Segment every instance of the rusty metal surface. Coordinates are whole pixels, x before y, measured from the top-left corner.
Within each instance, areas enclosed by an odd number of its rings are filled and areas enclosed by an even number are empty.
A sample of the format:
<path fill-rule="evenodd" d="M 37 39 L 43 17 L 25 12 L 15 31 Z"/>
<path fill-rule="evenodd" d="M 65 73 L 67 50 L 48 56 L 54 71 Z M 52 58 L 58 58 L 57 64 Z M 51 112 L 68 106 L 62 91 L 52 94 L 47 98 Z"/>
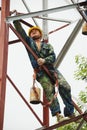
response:
<path fill-rule="evenodd" d="M 28 107 L 37 119 L 41 125 L 45 125 L 43 123 L 38 116 L 34 111 L 27 101 L 19 90 L 16 86 L 8 75 L 7 74 L 7 78 L 12 85 L 19 95 L 23 100 Z"/>
<path fill-rule="evenodd" d="M 0 130 L 3 130 L 4 113 L 5 102 L 5 98 L 6 84 L 6 79 L 7 65 L 8 48 L 8 26 L 5 21 L 5 19 L 8 15 L 9 17 L 9 5 L 10 1 L 8 0 L 2 0 L 1 3 L 2 1 L 1 14 L 1 21 L 0 36 Z"/>
<path fill-rule="evenodd" d="M 43 130 L 52 130 L 56 128 L 58 128 L 67 124 L 72 123 L 70 122 L 75 122 L 82 118 L 86 118 L 87 120 L 87 113 L 83 113 L 85 114 L 81 114 L 73 118 L 65 120 L 53 125 L 42 129 Z"/>

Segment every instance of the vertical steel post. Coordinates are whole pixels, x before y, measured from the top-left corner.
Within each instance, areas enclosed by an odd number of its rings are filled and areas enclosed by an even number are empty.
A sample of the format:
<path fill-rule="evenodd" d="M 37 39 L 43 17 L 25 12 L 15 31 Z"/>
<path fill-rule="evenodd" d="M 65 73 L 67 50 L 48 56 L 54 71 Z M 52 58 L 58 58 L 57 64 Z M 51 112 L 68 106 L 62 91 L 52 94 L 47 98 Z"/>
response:
<path fill-rule="evenodd" d="M 49 126 L 49 108 L 47 107 L 43 107 L 43 121 L 44 125 Z M 43 20 L 43 38 L 46 43 L 48 42 L 48 21 L 47 20 Z M 43 10 L 48 8 L 48 0 L 43 0 L 43 4 L 42 2 L 43 6 Z M 45 95 L 43 93 L 43 101 L 46 105 L 47 101 Z M 44 16 L 47 16 L 47 14 L 44 14 Z"/>
<path fill-rule="evenodd" d="M 9 14 L 9 10 L 10 0 L 2 0 L 1 3 L 1 19 L 0 34 L 0 130 L 3 130 L 4 113 L 5 101 L 6 84 L 6 78 L 7 64 L 8 47 L 8 25 L 6 25 L 5 19 Z"/>
<path fill-rule="evenodd" d="M 45 19 L 43 19 L 43 38 L 45 42 L 48 42 L 48 21 Z M 48 0 L 43 0 L 43 10 L 49 9 L 48 8 Z M 43 15 L 43 17 L 47 17 L 49 15 L 47 13 Z"/>

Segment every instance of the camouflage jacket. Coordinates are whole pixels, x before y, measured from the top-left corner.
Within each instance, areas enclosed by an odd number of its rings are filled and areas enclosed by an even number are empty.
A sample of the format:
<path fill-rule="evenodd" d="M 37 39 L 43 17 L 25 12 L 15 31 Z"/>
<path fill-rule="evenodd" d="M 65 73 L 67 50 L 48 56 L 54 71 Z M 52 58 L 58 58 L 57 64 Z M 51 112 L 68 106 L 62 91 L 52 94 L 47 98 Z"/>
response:
<path fill-rule="evenodd" d="M 41 50 L 40 51 L 38 50 L 36 45 L 34 41 L 31 37 L 27 36 L 26 32 L 25 31 L 22 27 L 22 26 L 19 21 L 15 21 L 13 22 L 15 27 L 18 32 L 26 42 L 32 49 L 34 52 L 38 57 L 39 58 L 44 58 L 46 62 L 45 61 L 45 66 L 49 69 L 47 70 L 54 71 L 55 70 L 53 66 L 54 63 L 56 59 L 56 56 L 54 52 L 53 48 L 51 44 L 47 44 L 43 42 L 41 42 Z M 31 54 L 27 48 L 26 47 L 31 63 L 32 67 L 35 69 L 39 67 L 36 60 L 32 54 Z M 43 70 L 41 70 L 40 74 L 41 74 Z"/>

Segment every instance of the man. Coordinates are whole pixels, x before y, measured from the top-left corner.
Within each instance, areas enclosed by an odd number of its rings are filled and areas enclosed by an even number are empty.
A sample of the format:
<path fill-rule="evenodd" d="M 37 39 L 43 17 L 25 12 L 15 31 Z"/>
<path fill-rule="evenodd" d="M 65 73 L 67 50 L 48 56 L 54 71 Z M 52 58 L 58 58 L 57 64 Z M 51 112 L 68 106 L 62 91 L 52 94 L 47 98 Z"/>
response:
<path fill-rule="evenodd" d="M 34 70 L 36 76 L 36 80 L 40 83 L 43 88 L 44 91 L 47 99 L 48 101 L 49 107 L 51 111 L 52 116 L 57 116 L 58 121 L 59 121 L 61 117 L 60 114 L 61 112 L 60 107 L 57 96 L 53 96 L 55 95 L 55 84 L 57 84 L 57 78 L 58 80 L 58 88 L 60 95 L 61 96 L 63 101 L 65 105 L 64 112 L 65 117 L 72 117 L 74 114 L 74 107 L 72 103 L 71 94 L 71 90 L 69 85 L 59 71 L 55 70 L 54 66 L 53 65 L 56 60 L 56 57 L 53 48 L 51 44 L 47 44 L 42 41 L 41 42 L 42 36 L 42 31 L 39 27 L 35 26 L 36 27 L 32 27 L 29 29 L 28 36 L 26 33 L 22 27 L 22 26 L 18 20 L 13 22 L 16 29 L 29 46 L 34 52 L 38 57 L 38 60 L 36 60 L 32 54 L 27 50 L 31 64 Z M 55 81 L 55 82 L 52 81 L 48 75 L 44 70 L 42 67 L 44 64 L 48 69 L 52 76 Z M 54 75 L 57 73 L 58 77 Z"/>

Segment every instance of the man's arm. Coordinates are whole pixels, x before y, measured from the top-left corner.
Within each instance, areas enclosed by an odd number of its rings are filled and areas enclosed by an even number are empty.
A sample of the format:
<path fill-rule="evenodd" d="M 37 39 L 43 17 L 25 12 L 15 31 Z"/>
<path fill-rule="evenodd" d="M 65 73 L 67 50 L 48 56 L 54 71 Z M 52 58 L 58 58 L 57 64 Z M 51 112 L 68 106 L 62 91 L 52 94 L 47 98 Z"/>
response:
<path fill-rule="evenodd" d="M 13 21 L 13 23 L 17 31 L 22 37 L 26 42 L 27 35 L 25 31 L 19 21 L 20 20 L 15 20 L 17 21 Z"/>

